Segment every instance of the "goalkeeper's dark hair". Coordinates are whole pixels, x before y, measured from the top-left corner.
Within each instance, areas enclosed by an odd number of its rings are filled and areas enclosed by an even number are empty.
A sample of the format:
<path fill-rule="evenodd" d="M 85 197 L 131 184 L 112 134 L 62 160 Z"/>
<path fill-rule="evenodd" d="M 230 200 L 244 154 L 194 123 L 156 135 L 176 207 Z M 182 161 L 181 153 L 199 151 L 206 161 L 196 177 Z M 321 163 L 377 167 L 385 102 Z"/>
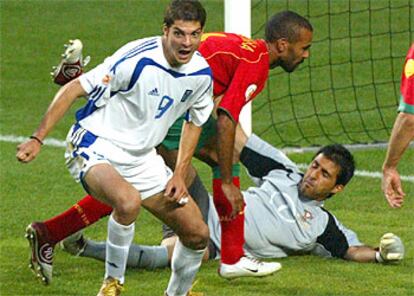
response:
<path fill-rule="evenodd" d="M 305 18 L 298 14 L 292 11 L 287 10 L 278 13 L 274 15 L 267 21 L 265 31 L 265 37 L 266 41 L 271 42 L 275 41 L 279 39 L 284 38 L 289 42 L 293 43 L 299 40 L 300 34 L 300 29 L 306 29 L 309 31 L 313 32 L 313 28 L 309 21 Z"/>
<path fill-rule="evenodd" d="M 167 27 L 171 27 L 171 26 L 176 20 L 191 21 L 196 21 L 200 22 L 202 28 L 204 27 L 206 20 L 206 12 L 204 8 L 199 1 L 195 0 L 173 0 L 167 7 L 164 16 L 164 23 Z"/>
<path fill-rule="evenodd" d="M 355 167 L 355 162 L 353 156 L 349 150 L 343 146 L 339 144 L 328 145 L 323 147 L 314 155 L 313 160 L 318 154 L 323 154 L 327 158 L 332 161 L 339 166 L 340 170 L 337 177 L 336 185 L 346 185 L 354 175 Z"/>

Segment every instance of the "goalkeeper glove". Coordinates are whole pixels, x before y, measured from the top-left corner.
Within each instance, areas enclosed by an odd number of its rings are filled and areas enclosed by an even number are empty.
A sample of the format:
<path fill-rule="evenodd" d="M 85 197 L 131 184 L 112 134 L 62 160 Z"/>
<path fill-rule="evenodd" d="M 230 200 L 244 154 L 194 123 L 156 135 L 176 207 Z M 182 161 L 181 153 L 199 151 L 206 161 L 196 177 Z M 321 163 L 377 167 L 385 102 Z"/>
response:
<path fill-rule="evenodd" d="M 84 60 L 82 55 L 83 43 L 78 39 L 73 40 L 69 40 L 69 44 L 65 44 L 64 46 L 66 49 L 62 56 L 61 61 L 57 67 L 53 67 L 51 74 L 53 80 L 56 84 L 63 85 L 74 79 L 79 76 L 83 73 L 83 68 L 90 62 L 90 58 L 88 55 Z"/>
<path fill-rule="evenodd" d="M 403 259 L 405 251 L 404 246 L 400 238 L 392 233 L 386 233 L 380 238 L 379 252 L 376 253 L 376 260 L 381 263 L 396 262 Z"/>

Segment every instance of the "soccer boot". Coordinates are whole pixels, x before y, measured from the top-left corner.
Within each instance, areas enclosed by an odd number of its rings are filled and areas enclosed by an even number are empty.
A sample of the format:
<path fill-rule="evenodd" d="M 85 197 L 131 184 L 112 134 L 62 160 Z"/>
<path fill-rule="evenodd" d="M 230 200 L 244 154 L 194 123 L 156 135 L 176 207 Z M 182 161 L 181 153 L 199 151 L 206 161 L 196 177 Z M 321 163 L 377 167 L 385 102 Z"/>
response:
<path fill-rule="evenodd" d="M 227 264 L 221 263 L 219 270 L 219 275 L 224 278 L 229 279 L 240 277 L 261 277 L 269 275 L 281 269 L 281 264 L 276 262 L 262 262 L 256 259 L 251 257 L 243 256 L 239 261 L 234 264 Z"/>
<path fill-rule="evenodd" d="M 62 250 L 72 255 L 76 256 L 80 256 L 84 251 L 87 243 L 87 239 L 84 238 L 83 233 L 80 231 L 73 234 L 62 241 L 59 244 Z"/>
<path fill-rule="evenodd" d="M 88 55 L 84 60 L 82 55 L 83 43 L 78 39 L 73 40 L 69 40 L 69 44 L 65 44 L 64 46 L 66 49 L 62 56 L 61 61 L 58 66 L 53 67 L 51 74 L 53 80 L 56 84 L 63 85 L 74 79 L 79 76 L 83 73 L 83 68 L 90 62 L 90 58 Z"/>
<path fill-rule="evenodd" d="M 46 227 L 43 223 L 35 222 L 28 225 L 26 229 L 26 234 L 25 236 L 29 242 L 31 251 L 30 255 L 30 259 L 29 266 L 35 274 L 41 281 L 43 284 L 47 285 L 51 283 L 52 277 L 54 249 L 54 244 L 50 243 L 48 236 L 48 231 Z"/>
<path fill-rule="evenodd" d="M 122 290 L 123 290 L 123 286 L 118 279 L 112 278 L 113 277 L 109 277 L 103 281 L 103 284 L 97 296 L 116 296 L 120 295 Z"/>

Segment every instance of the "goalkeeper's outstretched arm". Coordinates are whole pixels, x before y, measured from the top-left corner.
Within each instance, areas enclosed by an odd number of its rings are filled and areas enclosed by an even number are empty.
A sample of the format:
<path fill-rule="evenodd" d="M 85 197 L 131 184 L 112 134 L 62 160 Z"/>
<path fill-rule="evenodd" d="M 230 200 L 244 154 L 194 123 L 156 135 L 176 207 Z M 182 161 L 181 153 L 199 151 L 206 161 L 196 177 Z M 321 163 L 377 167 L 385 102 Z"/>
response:
<path fill-rule="evenodd" d="M 378 248 L 374 248 L 367 246 L 353 246 L 349 247 L 345 255 L 344 259 L 352 261 L 364 263 L 371 262 L 386 263 L 390 263 L 397 262 L 403 259 L 405 253 L 403 243 L 399 237 L 391 233 L 386 233 L 381 237 L 379 246 Z"/>

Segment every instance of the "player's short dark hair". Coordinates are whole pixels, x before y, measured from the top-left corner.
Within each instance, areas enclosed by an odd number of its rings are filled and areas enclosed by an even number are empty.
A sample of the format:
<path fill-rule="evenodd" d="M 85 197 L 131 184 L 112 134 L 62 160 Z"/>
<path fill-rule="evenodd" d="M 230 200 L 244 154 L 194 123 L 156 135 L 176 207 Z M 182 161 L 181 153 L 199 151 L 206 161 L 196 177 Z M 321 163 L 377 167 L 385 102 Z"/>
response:
<path fill-rule="evenodd" d="M 164 25 L 170 27 L 176 20 L 191 21 L 199 21 L 203 29 L 206 19 L 206 12 L 204 8 L 199 1 L 195 0 L 173 0 L 167 7 L 164 16 Z"/>
<path fill-rule="evenodd" d="M 275 41 L 279 39 L 284 38 L 292 43 L 296 42 L 299 38 L 301 29 L 306 29 L 309 31 L 313 32 L 313 27 L 307 19 L 300 15 L 292 11 L 287 10 L 278 13 L 274 15 L 267 21 L 265 31 L 265 37 L 266 41 L 271 42 Z"/>
<path fill-rule="evenodd" d="M 332 161 L 339 166 L 340 170 L 337 177 L 336 185 L 346 185 L 354 175 L 355 166 L 355 162 L 353 156 L 349 150 L 343 146 L 339 144 L 328 145 L 323 147 L 315 154 L 313 160 L 318 154 L 323 154 L 327 158 Z"/>

